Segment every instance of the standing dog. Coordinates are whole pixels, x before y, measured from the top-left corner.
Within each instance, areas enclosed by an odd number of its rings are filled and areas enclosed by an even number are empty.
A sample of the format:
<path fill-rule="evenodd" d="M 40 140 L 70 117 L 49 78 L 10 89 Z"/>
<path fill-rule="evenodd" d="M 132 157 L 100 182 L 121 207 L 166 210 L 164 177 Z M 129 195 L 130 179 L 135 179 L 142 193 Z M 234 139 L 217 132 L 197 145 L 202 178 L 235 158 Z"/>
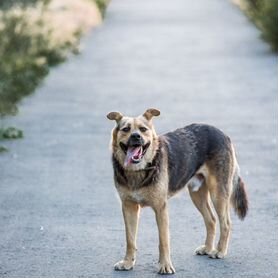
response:
<path fill-rule="evenodd" d="M 126 231 L 126 253 L 125 258 L 114 265 L 115 270 L 131 270 L 135 263 L 137 230 L 140 207 L 149 206 L 154 210 L 159 232 L 159 274 L 170 274 L 175 272 L 170 256 L 169 229 L 169 224 L 167 203 L 169 198 L 186 186 L 188 187 L 191 199 L 204 218 L 207 233 L 205 243 L 196 249 L 195 253 L 199 255 L 207 255 L 212 258 L 224 258 L 227 252 L 231 227 L 230 212 L 230 202 L 241 220 L 245 217 L 248 209 L 248 202 L 244 184 L 239 175 L 239 169 L 233 146 L 228 136 L 215 127 L 202 124 L 193 124 L 157 137 L 152 121 L 152 117 L 161 115 L 159 110 L 149 108 L 144 114 L 135 118 L 127 117 L 118 112 L 111 112 L 107 115 L 108 119 L 116 121 L 116 126 L 112 132 L 112 158 L 115 184 L 122 202 L 122 209 Z M 220 237 L 216 250 L 214 246 L 214 242 L 216 227 L 216 220 L 210 204 L 212 203 L 218 216 L 220 227 Z"/>

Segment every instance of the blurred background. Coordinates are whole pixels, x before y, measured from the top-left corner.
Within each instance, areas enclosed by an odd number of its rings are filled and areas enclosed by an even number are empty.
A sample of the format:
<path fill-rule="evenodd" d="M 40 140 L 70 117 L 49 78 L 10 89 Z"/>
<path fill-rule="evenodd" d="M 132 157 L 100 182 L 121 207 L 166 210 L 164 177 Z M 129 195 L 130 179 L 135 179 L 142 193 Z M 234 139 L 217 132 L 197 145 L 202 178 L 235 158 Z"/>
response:
<path fill-rule="evenodd" d="M 17 105 L 23 97 L 29 95 L 37 88 L 48 73 L 50 68 L 64 61 L 71 53 L 75 54 L 79 52 L 79 42 L 82 35 L 101 23 L 103 17 L 109 0 L 1 0 L 0 5 L 0 35 L 1 39 L 0 52 L 1 59 L 0 70 L 0 119 L 1 123 L 0 138 L 9 137 L 9 133 L 15 137 L 22 136 L 22 132 L 17 132 L 16 129 L 5 131 L 3 122 L 4 117 L 16 114 L 18 109 Z M 234 0 L 233 3 L 237 5 L 256 26 L 260 31 L 262 38 L 269 43 L 274 52 L 278 52 L 278 33 L 277 22 L 278 0 Z M 249 45 L 250 49 L 254 45 Z"/>
<path fill-rule="evenodd" d="M 105 117 L 109 111 L 121 111 L 124 115 L 137 116 L 150 107 L 161 109 L 161 116 L 153 121 L 159 134 L 196 122 L 201 122 L 215 125 L 231 137 L 236 148 L 242 177 L 247 185 L 251 210 L 243 223 L 232 214 L 233 229 L 228 257 L 224 260 L 209 260 L 205 257 L 193 256 L 193 250 L 203 242 L 205 231 L 202 219 L 187 194 L 182 193 L 169 203 L 173 262 L 177 272 L 176 277 L 277 277 L 278 269 L 278 214 L 277 171 L 278 167 L 277 102 L 278 0 L 110 0 L 0 0 L 0 272 L 0 277 L 155 277 L 158 254 L 156 226 L 153 213 L 149 208 L 142 210 L 138 239 L 138 262 L 132 273 L 113 272 L 113 264 L 122 258 L 125 246 L 124 227 L 120 205 L 114 185 L 109 149 L 110 133 L 114 124 Z"/>
<path fill-rule="evenodd" d="M 48 73 L 50 68 L 64 61 L 72 53 L 76 54 L 79 53 L 79 44 L 81 36 L 86 33 L 94 27 L 100 24 L 104 15 L 109 0 L 2 0 L 0 3 L 0 35 L 1 39 L 0 52 L 1 59 L 0 70 L 0 120 L 1 124 L 0 135 L 0 139 L 11 137 L 19 137 L 23 136 L 23 132 L 14 128 L 4 129 L 4 117 L 17 114 L 18 109 L 18 104 L 23 97 L 29 95 L 37 88 Z M 233 0 L 233 3 L 238 6 L 255 25 L 260 30 L 262 38 L 269 43 L 271 48 L 274 52 L 278 52 L 278 35 L 277 20 L 278 0 Z M 2 145 L 1 150 L 6 150 Z"/>
<path fill-rule="evenodd" d="M 14 128 L 5 129 L 3 123 L 4 117 L 17 114 L 18 109 L 18 104 L 24 96 L 30 95 L 40 85 L 42 81 L 49 72 L 50 68 L 66 60 L 71 53 L 75 54 L 79 53 L 79 42 L 82 35 L 101 23 L 107 3 L 105 0 L 83 0 L 79 1 L 75 0 L 4 0 L 0 2 L 0 36 L 1 40 L 0 49 L 1 62 L 0 67 L 0 118 L 1 123 L 0 134 L 1 139 L 9 137 L 21 137 L 24 133 Z"/>

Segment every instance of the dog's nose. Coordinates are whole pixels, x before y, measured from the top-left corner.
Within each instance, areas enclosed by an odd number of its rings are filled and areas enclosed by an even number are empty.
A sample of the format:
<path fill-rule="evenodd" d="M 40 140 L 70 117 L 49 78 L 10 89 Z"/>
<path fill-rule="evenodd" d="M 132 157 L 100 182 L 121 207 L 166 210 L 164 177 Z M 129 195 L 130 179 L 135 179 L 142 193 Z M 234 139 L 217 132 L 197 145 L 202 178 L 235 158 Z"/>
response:
<path fill-rule="evenodd" d="M 132 138 L 130 139 L 139 140 L 141 139 L 141 135 L 138 133 L 132 133 L 130 137 Z"/>

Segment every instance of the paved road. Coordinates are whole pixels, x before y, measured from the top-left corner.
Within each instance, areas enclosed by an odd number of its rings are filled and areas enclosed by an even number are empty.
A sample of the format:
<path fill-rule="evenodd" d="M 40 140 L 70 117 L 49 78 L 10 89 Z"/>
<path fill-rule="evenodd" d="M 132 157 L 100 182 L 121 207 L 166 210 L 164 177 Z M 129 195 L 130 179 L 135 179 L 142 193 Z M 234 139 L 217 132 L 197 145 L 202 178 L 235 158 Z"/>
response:
<path fill-rule="evenodd" d="M 233 230 L 229 255 L 225 260 L 211 260 L 205 257 L 193 256 L 193 250 L 204 240 L 204 227 L 202 220 L 186 193 L 170 201 L 171 232 L 173 260 L 177 272 L 176 277 L 277 277 L 278 270 L 277 155 L 277 71 L 277 61 L 267 45 L 259 39 L 259 33 L 240 11 L 227 0 L 171 0 L 113 0 L 110 4 L 104 25 L 83 41 L 85 49 L 81 55 L 53 70 L 42 87 L 22 104 L 20 115 L 10 121 L 25 130 L 24 140 L 7 143 L 11 152 L 0 156 L 1 171 L 0 188 L 0 277 L 156 277 L 156 263 L 158 258 L 157 235 L 153 213 L 150 209 L 143 210 L 139 231 L 138 263 L 132 272 L 114 272 L 112 266 L 124 253 L 124 230 L 119 201 L 113 186 L 108 144 L 112 123 L 105 119 L 106 112 L 116 109 L 131 115 L 141 114 L 146 107 L 156 107 L 162 110 L 162 116 L 156 120 L 157 130 L 161 133 L 192 122 L 205 122 L 218 126 L 232 137 L 237 148 L 243 177 L 248 185 L 250 200 L 250 212 L 245 222 L 240 222 L 233 214 Z"/>

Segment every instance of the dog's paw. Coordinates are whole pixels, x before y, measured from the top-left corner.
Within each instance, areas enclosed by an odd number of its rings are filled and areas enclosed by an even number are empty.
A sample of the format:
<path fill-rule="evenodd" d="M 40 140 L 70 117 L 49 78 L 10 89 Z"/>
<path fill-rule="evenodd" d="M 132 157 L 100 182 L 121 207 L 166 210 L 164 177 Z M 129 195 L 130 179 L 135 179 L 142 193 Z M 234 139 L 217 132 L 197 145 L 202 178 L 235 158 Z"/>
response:
<path fill-rule="evenodd" d="M 208 249 L 206 245 L 203 245 L 199 246 L 199 247 L 195 249 L 194 253 L 197 255 L 211 255 L 214 251 L 214 249 Z"/>
<path fill-rule="evenodd" d="M 131 261 L 133 260 L 122 260 L 118 262 L 114 265 L 114 270 L 119 271 L 125 271 L 132 270 L 135 263 L 135 260 Z"/>
<path fill-rule="evenodd" d="M 216 259 L 224 259 L 224 258 L 226 255 L 224 252 L 216 250 L 214 250 L 210 255 L 209 253 L 209 258 Z"/>
<path fill-rule="evenodd" d="M 159 265 L 159 269 L 158 273 L 161 274 L 174 274 L 175 272 L 175 270 L 171 262 L 163 262 L 165 263 L 160 263 Z"/>

